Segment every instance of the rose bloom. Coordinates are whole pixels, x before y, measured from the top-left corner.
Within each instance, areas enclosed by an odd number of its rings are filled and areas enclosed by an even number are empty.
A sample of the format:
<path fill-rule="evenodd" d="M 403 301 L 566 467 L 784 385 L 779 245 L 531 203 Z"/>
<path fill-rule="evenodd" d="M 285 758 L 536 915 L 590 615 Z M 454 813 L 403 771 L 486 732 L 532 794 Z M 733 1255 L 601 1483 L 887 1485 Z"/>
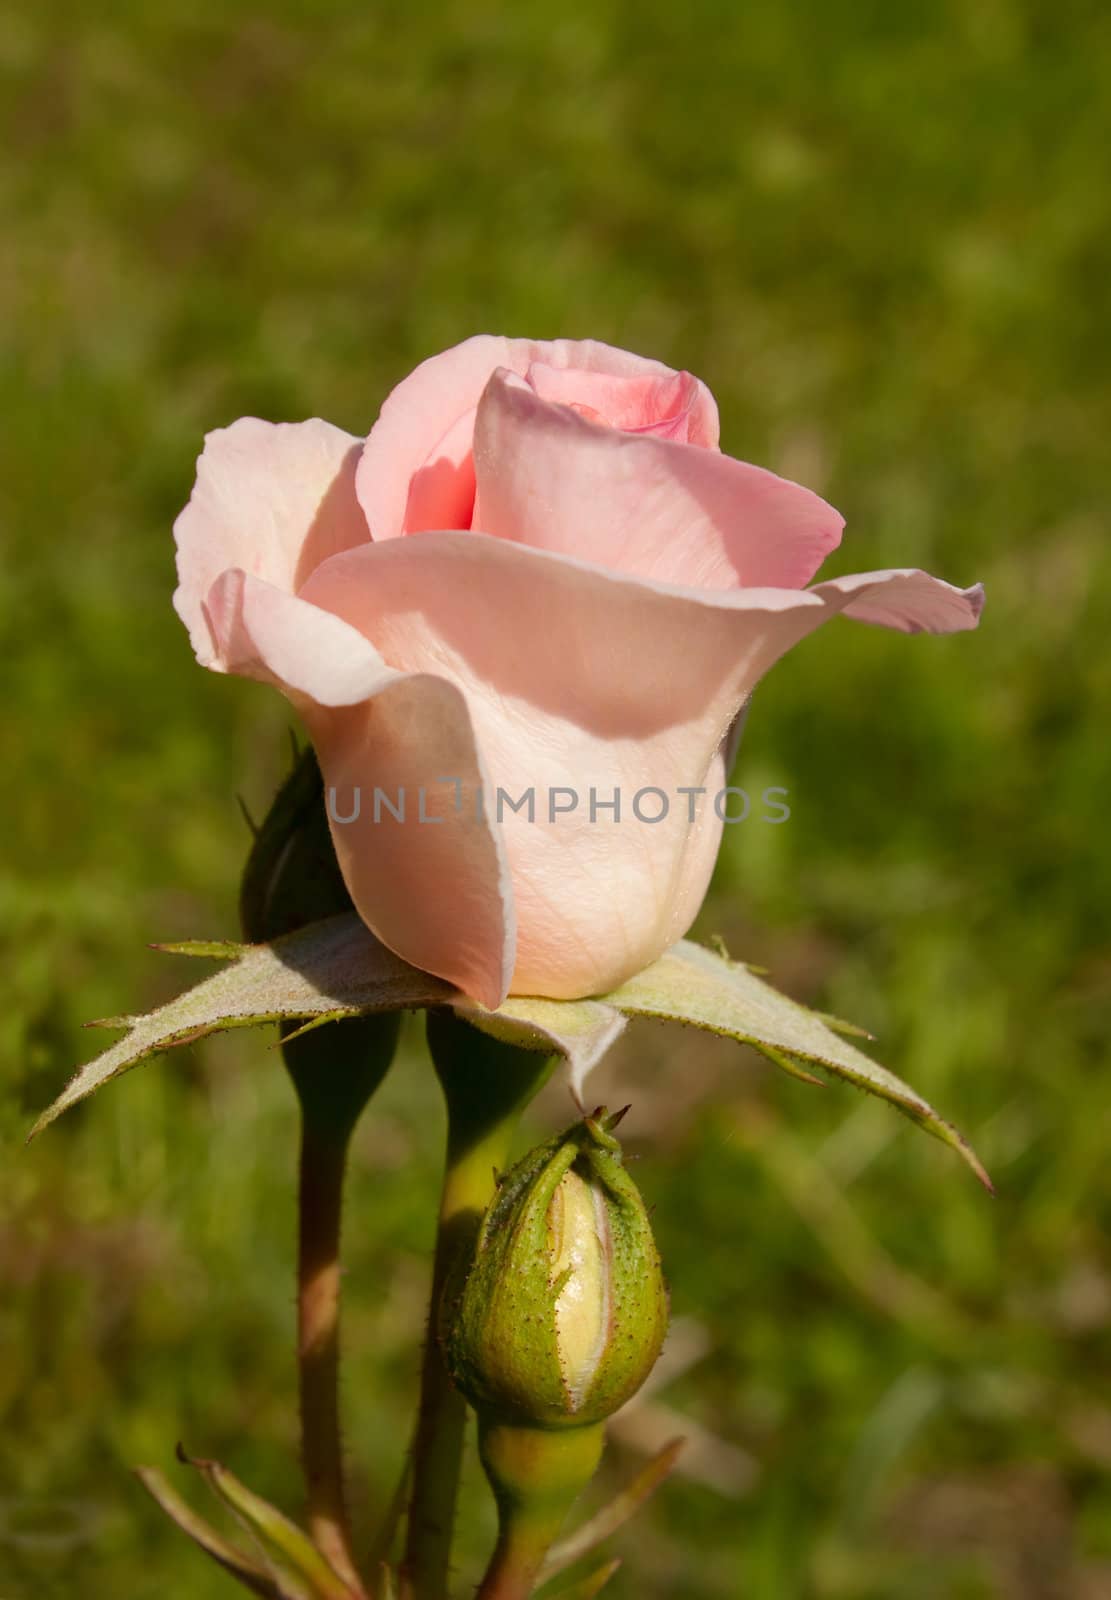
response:
<path fill-rule="evenodd" d="M 905 632 L 974 628 L 983 597 L 915 570 L 885 570 L 807 585 L 840 539 L 844 519 L 812 491 L 719 452 L 716 402 L 698 378 L 597 342 L 540 342 L 479 335 L 423 363 L 390 394 L 365 441 L 320 420 L 276 425 L 247 417 L 207 436 L 191 500 L 176 522 L 179 583 L 174 602 L 203 666 L 274 683 L 302 715 L 334 799 L 331 834 L 358 913 L 388 948 L 492 1008 L 509 993 L 568 998 L 604 993 L 646 966 L 686 932 L 701 905 L 718 851 L 732 732 L 756 682 L 785 651 L 838 613 Z M 644 788 L 663 790 L 670 803 L 661 821 L 640 821 L 632 801 Z M 499 788 L 515 802 L 534 789 L 535 813 L 495 804 Z M 652 794 L 638 808 L 649 819 L 664 808 Z"/>

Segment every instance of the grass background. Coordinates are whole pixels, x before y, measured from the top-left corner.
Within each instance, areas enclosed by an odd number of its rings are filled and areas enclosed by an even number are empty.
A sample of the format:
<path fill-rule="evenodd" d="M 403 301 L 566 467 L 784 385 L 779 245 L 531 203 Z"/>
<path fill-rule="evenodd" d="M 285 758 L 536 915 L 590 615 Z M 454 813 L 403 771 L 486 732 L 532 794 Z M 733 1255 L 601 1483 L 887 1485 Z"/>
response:
<path fill-rule="evenodd" d="M 2 627 L 4 631 L 0 1256 L 0 1596 L 204 1600 L 231 1592 L 129 1482 L 130 1463 L 169 1462 L 175 1439 L 228 1460 L 262 1492 L 297 1507 L 291 1372 L 292 1096 L 262 1035 L 226 1040 L 144 1067 L 23 1152 L 21 1133 L 92 1043 L 80 1022 L 164 999 L 196 972 L 144 948 L 151 939 L 231 933 L 245 833 L 234 795 L 261 810 L 285 766 L 287 712 L 276 695 L 198 671 L 172 611 L 171 520 L 188 493 L 201 432 L 245 412 L 367 428 L 385 391 L 420 358 L 477 330 L 599 337 L 698 371 L 720 398 L 725 448 L 818 487 L 849 517 L 837 571 L 912 563 L 989 589 L 978 636 L 910 640 L 837 623 L 781 664 L 758 695 L 739 767 L 742 782 L 790 789 L 791 824 L 733 830 L 701 924 L 798 996 L 870 1025 L 887 1060 L 971 1133 L 1001 1191 L 991 1204 L 945 1151 L 849 1091 L 812 1092 L 722 1045 L 640 1028 L 606 1072 L 635 1104 L 630 1124 L 694 1365 L 677 1373 L 637 1424 L 642 1441 L 682 1418 L 709 1431 L 695 1464 L 621 1540 L 620 1597 L 1023 1600 L 1111 1596 L 1111 1082 L 1105 1063 L 1110 987 L 1111 567 L 1106 559 L 1111 18 L 1095 2 L 791 0 L 773 7 L 483 0 L 353 5 L 332 0 L 127 0 L 105 7 L 0 6 Z M 389 1492 L 412 1398 L 442 1123 L 416 1039 L 357 1140 L 349 1220 L 348 1433 L 360 1506 Z M 471 1468 L 460 1593 L 473 1578 L 491 1513 Z M 611 1452 L 614 1476 L 643 1459 L 630 1435 Z"/>

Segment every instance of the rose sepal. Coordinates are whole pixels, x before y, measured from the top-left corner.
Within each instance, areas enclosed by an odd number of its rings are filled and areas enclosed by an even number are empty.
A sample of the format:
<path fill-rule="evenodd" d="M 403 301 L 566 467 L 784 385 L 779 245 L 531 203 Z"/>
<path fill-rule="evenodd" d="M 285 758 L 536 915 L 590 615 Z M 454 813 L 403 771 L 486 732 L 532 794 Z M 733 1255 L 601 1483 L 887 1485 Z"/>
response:
<path fill-rule="evenodd" d="M 844 1037 L 849 1025 L 830 1021 L 772 988 L 754 968 L 684 939 L 609 995 L 572 1002 L 514 996 L 491 1012 L 388 951 L 353 913 L 329 918 L 268 943 L 248 946 L 204 943 L 197 953 L 225 958 L 222 969 L 151 1013 L 108 1019 L 88 1026 L 126 1027 L 126 1036 L 81 1067 L 30 1132 L 33 1138 L 65 1111 L 114 1078 L 155 1054 L 223 1030 L 273 1021 L 300 1020 L 302 1033 L 338 1019 L 367 1014 L 445 1006 L 500 1041 L 563 1056 L 581 1104 L 584 1080 L 632 1017 L 678 1022 L 755 1047 L 780 1067 L 817 1068 L 887 1101 L 915 1123 L 956 1151 L 990 1192 L 991 1180 L 963 1135 L 911 1087 Z"/>

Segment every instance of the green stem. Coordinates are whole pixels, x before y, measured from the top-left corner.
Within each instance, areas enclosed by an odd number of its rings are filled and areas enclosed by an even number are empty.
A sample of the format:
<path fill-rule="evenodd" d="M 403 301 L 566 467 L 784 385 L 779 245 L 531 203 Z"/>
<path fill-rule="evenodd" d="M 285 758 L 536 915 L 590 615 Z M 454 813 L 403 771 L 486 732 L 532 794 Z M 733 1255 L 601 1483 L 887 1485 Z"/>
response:
<path fill-rule="evenodd" d="M 506 1166 L 519 1115 L 550 1074 L 554 1058 L 497 1041 L 458 1019 L 449 1011 L 428 1012 L 429 1047 L 448 1107 L 447 1147 L 413 1457 L 413 1485 L 409 1508 L 406 1554 L 401 1576 L 400 1600 L 446 1600 L 466 1415 L 466 1404 L 451 1383 L 443 1363 L 436 1324 L 443 1287 L 461 1255 L 471 1248 L 484 1212 L 495 1192 L 495 1174 Z"/>
<path fill-rule="evenodd" d="M 352 1553 L 344 1489 L 339 1403 L 340 1224 L 348 1139 L 314 1127 L 307 1117 L 301 1127 L 298 1286 L 298 1361 L 303 1467 L 306 1481 L 309 1530 L 316 1546 L 357 1595 L 364 1593 Z"/>
<path fill-rule="evenodd" d="M 292 1038 L 289 1026 L 283 1029 L 283 1056 L 299 1099 L 301 1110 L 298 1216 L 298 1363 L 302 1456 L 310 1533 L 318 1548 L 357 1598 L 366 1593 L 355 1563 L 345 1499 L 339 1389 L 341 1277 L 340 1251 L 344 1180 L 351 1137 L 366 1104 L 379 1085 L 392 1060 L 398 1037 L 399 1017 L 391 1015 L 350 1019 Z"/>
<path fill-rule="evenodd" d="M 590 1481 L 598 1465 L 604 1442 L 604 1426 L 599 1424 L 556 1430 L 546 1430 L 483 1421 L 480 1425 L 480 1450 L 484 1467 L 495 1494 L 499 1516 L 499 1539 L 476 1600 L 526 1600 L 533 1592 L 549 1548 L 558 1537 L 571 1505 Z"/>

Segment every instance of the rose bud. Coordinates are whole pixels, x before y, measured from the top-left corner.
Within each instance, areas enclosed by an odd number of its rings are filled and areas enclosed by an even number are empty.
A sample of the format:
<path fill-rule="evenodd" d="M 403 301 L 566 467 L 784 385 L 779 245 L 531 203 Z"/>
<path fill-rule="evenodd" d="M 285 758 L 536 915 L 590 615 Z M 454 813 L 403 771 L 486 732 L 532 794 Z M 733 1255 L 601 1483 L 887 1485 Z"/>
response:
<path fill-rule="evenodd" d="M 245 937 L 253 943 L 273 940 L 313 922 L 352 910 L 352 903 L 335 855 L 326 818 L 323 782 L 314 749 L 310 746 L 299 755 L 255 836 L 240 884 L 240 919 Z M 368 1100 L 380 1084 L 394 1057 L 399 1030 L 399 1013 L 352 1017 L 301 1033 L 302 1023 L 281 1023 L 282 1053 L 308 1123 L 327 1141 L 344 1143 Z"/>
<path fill-rule="evenodd" d="M 327 824 L 323 781 L 314 749 L 310 746 L 300 752 L 257 831 L 240 883 L 240 921 L 245 937 L 252 942 L 267 941 L 323 918 L 351 911 L 352 902 L 339 867 Z"/>
<path fill-rule="evenodd" d="M 641 1385 L 657 1359 L 666 1331 L 669 1302 L 644 1202 L 624 1166 L 621 1147 L 612 1130 L 620 1118 L 597 1113 L 539 1146 L 500 1180 L 498 1192 L 483 1221 L 473 1256 L 449 1281 L 441 1307 L 441 1333 L 449 1372 L 482 1417 L 534 1428 L 562 1428 L 600 1422 L 618 1409 Z"/>

